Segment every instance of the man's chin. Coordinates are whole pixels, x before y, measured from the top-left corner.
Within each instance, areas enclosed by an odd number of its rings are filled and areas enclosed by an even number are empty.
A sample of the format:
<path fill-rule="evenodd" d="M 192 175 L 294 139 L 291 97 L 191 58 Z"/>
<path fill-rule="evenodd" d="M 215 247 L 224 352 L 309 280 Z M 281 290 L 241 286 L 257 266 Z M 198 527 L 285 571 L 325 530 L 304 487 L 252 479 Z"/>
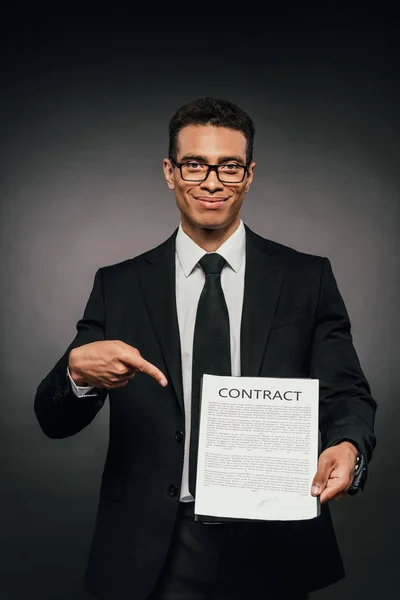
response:
<path fill-rule="evenodd" d="M 220 219 L 222 218 L 217 219 L 211 216 L 210 217 L 201 219 L 200 218 L 191 222 L 197 227 L 206 230 L 217 230 L 225 227 L 230 224 L 230 221 L 226 219 Z"/>
<path fill-rule="evenodd" d="M 204 230 L 210 230 L 208 231 L 223 229 L 229 227 L 237 218 L 239 214 L 222 214 L 222 212 L 212 211 L 191 211 L 185 212 L 181 210 L 182 221 L 186 221 L 189 226 Z"/>

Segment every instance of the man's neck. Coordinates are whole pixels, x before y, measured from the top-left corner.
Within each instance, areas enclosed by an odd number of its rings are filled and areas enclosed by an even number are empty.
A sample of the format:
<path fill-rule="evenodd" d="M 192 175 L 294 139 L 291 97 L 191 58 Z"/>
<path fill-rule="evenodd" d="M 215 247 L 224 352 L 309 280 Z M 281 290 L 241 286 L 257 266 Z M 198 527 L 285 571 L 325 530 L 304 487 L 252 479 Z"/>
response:
<path fill-rule="evenodd" d="M 238 228 L 240 224 L 240 217 L 226 227 L 218 229 L 207 229 L 198 227 L 182 220 L 181 223 L 183 231 L 199 246 L 207 252 L 215 252 Z"/>

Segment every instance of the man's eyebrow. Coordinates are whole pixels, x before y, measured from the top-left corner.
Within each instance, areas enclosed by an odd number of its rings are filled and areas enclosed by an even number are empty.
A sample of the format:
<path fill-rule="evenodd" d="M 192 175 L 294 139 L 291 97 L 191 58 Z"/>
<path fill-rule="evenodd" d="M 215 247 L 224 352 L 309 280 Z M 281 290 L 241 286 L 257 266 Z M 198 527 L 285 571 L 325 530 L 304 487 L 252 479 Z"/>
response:
<path fill-rule="evenodd" d="M 180 161 L 181 162 L 189 160 L 193 160 L 204 163 L 207 163 L 207 158 L 201 155 L 197 155 L 188 153 L 183 156 Z"/>
<path fill-rule="evenodd" d="M 194 160 L 202 163 L 206 163 L 208 162 L 206 157 L 201 155 L 191 154 L 186 154 L 182 157 L 180 162 L 191 160 Z M 230 155 L 228 156 L 223 156 L 218 159 L 218 163 L 216 164 L 221 164 L 226 163 L 230 161 L 234 161 L 242 164 L 244 162 L 242 158 L 238 155 Z"/>
<path fill-rule="evenodd" d="M 227 156 L 219 157 L 218 164 L 234 161 L 239 163 L 243 163 L 244 162 L 241 156 L 237 155 L 231 155 Z"/>

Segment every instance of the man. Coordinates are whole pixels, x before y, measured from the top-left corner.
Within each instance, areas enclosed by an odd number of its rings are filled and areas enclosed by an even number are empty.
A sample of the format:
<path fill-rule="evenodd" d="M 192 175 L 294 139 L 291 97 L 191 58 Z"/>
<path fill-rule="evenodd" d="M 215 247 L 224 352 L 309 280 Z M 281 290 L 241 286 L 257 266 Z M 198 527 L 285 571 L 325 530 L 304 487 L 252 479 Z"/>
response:
<path fill-rule="evenodd" d="M 254 126 L 249 116 L 236 105 L 219 99 L 201 98 L 181 107 L 170 121 L 169 157 L 162 162 L 168 187 L 173 191 L 182 218 L 179 228 L 161 245 L 133 259 L 98 269 L 83 318 L 77 323 L 77 335 L 62 357 L 38 386 L 34 411 L 45 434 L 56 439 L 76 434 L 90 423 L 110 395 L 110 439 L 102 480 L 96 526 L 85 580 L 87 589 L 102 600 L 225 598 L 305 599 L 308 592 L 337 581 L 344 573 L 331 522 L 327 502 L 363 487 L 375 442 L 373 427 L 376 407 L 352 343 L 349 318 L 327 258 L 309 255 L 260 237 L 243 224 L 240 215 L 243 200 L 253 181 L 255 166 L 253 155 Z M 225 522 L 208 524 L 193 521 L 198 423 L 199 381 L 203 372 L 249 376 L 280 377 L 312 377 L 320 379 L 320 426 L 322 451 L 310 494 L 320 495 L 322 514 L 314 519 L 295 522 Z"/>

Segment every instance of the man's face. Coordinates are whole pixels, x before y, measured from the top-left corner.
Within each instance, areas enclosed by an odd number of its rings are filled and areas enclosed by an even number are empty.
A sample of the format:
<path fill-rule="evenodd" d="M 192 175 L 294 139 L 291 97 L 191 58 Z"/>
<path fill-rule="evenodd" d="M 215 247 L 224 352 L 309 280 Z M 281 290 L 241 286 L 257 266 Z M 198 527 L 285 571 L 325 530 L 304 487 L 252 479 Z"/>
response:
<path fill-rule="evenodd" d="M 218 229 L 229 226 L 240 219 L 240 211 L 246 189 L 252 181 L 255 162 L 251 162 L 249 170 L 241 183 L 220 183 L 216 171 L 211 171 L 205 181 L 199 182 L 192 182 L 183 180 L 179 170 L 169 159 L 164 159 L 163 168 L 169 188 L 175 191 L 176 201 L 181 213 L 182 223 L 191 226 L 207 229 Z M 221 164 L 246 164 L 246 148 L 247 142 L 245 136 L 242 132 L 222 127 L 216 127 L 209 125 L 190 125 L 183 128 L 178 135 L 177 163 L 192 162 L 196 170 L 196 163 Z"/>

